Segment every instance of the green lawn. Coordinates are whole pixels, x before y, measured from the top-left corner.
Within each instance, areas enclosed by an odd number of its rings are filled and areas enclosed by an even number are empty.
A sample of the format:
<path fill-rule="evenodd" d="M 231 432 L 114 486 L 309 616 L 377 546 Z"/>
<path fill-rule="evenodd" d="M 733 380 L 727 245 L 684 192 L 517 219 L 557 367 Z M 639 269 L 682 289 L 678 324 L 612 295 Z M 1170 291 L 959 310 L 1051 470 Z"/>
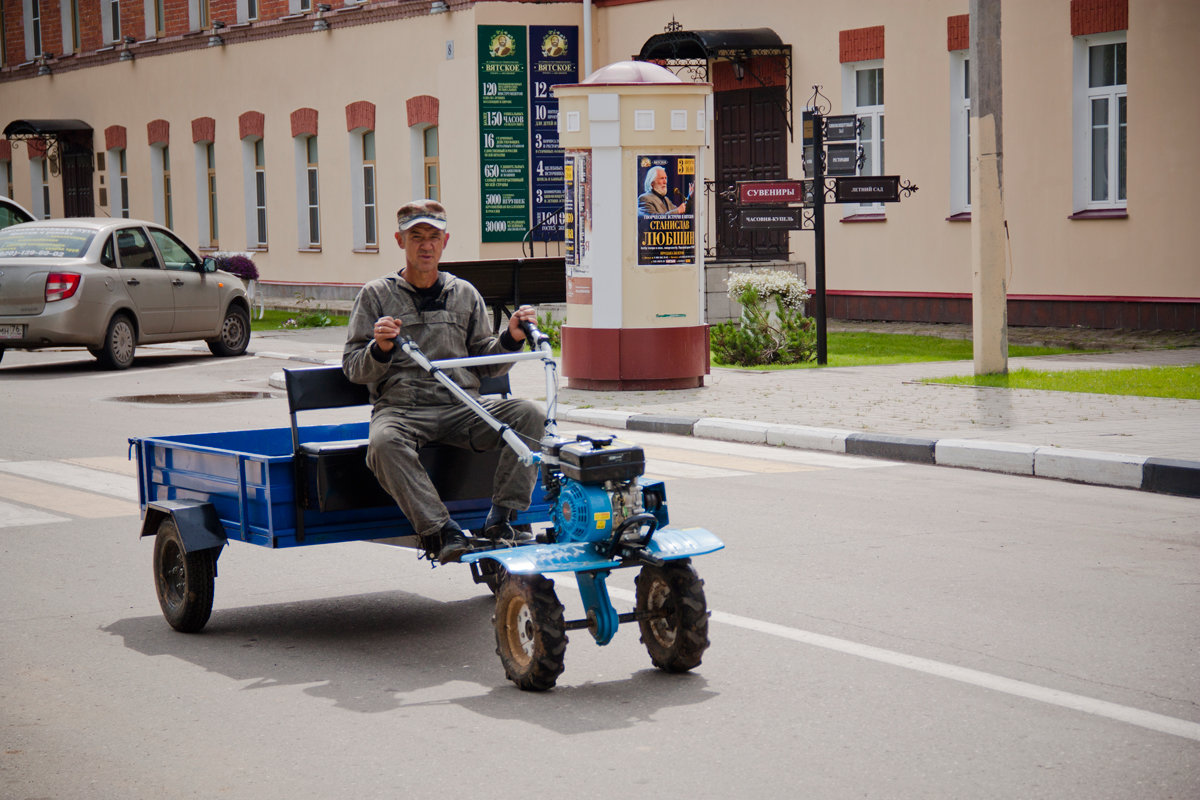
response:
<path fill-rule="evenodd" d="M 927 379 L 925 383 L 942 383 L 1007 388 L 1013 388 L 1187 399 L 1200 399 L 1200 366 L 1167 366 L 1161 367 L 1096 370 L 1041 371 L 1028 369 L 1019 369 L 1003 375 L 963 376 Z"/>
<path fill-rule="evenodd" d="M 861 366 L 936 361 L 969 360 L 973 358 L 973 346 L 970 340 L 952 339 L 930 336 L 865 332 L 832 332 L 827 334 L 827 367 Z M 1067 347 L 1053 348 L 1049 347 L 1010 345 L 1009 356 L 1051 355 L 1084 351 Z M 815 368 L 820 366 L 814 361 L 802 364 L 755 367 L 744 367 L 750 369 L 782 369 Z"/>
<path fill-rule="evenodd" d="M 257 312 L 251 322 L 251 331 L 270 331 L 288 328 L 322 327 L 331 326 L 345 326 L 348 322 L 348 318 L 320 310 L 300 311 L 294 311 L 274 309 L 265 309 L 263 320 L 257 319 Z"/>

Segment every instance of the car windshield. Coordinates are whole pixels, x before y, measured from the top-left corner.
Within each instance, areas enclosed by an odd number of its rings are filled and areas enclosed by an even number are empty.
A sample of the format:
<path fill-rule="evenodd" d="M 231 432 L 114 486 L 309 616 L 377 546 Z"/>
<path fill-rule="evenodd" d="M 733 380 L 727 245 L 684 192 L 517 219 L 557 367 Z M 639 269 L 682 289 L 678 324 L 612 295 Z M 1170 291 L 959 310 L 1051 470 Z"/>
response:
<path fill-rule="evenodd" d="M 70 258 L 80 258 L 87 250 L 95 235 L 95 231 L 86 228 L 64 227 L 25 227 L 15 226 L 0 230 L 0 258 L 41 257 Z"/>

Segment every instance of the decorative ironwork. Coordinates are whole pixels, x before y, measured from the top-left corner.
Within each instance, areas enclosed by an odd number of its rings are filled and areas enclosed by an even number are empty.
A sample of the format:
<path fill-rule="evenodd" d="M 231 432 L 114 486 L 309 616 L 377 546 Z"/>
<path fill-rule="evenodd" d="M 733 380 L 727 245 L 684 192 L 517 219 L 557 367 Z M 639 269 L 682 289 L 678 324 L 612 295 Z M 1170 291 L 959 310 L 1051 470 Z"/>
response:
<path fill-rule="evenodd" d="M 671 22 L 664 27 L 664 32 L 677 32 L 683 30 L 683 25 L 677 21 L 673 14 Z"/>
<path fill-rule="evenodd" d="M 820 85 L 813 85 L 813 94 L 807 102 L 807 108 L 811 109 L 821 115 L 827 115 L 832 108 L 830 99 L 820 92 Z"/>
<path fill-rule="evenodd" d="M 14 150 L 18 149 L 21 142 L 38 142 L 44 147 L 44 156 L 49 167 L 50 174 L 55 177 L 60 177 L 60 140 L 57 136 L 29 133 L 11 133 L 6 136 L 7 140 L 11 142 Z"/>

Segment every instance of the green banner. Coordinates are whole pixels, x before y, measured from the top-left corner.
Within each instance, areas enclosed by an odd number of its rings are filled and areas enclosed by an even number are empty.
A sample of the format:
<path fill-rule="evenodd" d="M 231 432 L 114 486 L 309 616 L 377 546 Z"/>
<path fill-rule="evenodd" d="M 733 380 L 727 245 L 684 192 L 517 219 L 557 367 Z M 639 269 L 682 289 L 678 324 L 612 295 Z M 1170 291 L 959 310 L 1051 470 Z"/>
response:
<path fill-rule="evenodd" d="M 520 242 L 529 229 L 530 205 L 528 91 L 528 52 L 525 26 L 478 26 L 478 39 L 480 131 L 481 242 Z"/>

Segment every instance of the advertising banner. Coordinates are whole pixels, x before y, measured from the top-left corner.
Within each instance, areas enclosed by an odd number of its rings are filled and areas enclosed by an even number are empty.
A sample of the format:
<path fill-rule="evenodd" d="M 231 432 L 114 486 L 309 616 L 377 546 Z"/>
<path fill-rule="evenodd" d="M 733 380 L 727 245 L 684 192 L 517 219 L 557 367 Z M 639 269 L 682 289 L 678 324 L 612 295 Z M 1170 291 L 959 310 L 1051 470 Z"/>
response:
<path fill-rule="evenodd" d="M 478 26 L 478 34 L 481 196 L 481 242 L 520 242 L 529 229 L 530 209 L 528 95 L 527 69 L 528 61 L 526 30 L 524 26 Z"/>
<path fill-rule="evenodd" d="M 564 157 L 558 134 L 558 101 L 552 93 L 553 86 L 578 83 L 578 28 L 574 26 L 535 26 L 529 26 L 529 71 L 532 163 L 533 241 L 562 241 L 564 237 L 564 222 L 562 212 L 566 200 L 564 186 Z"/>
<path fill-rule="evenodd" d="M 592 205 L 591 200 L 591 161 L 589 151 L 571 151 L 565 154 L 564 170 L 566 197 L 565 251 L 567 290 L 567 302 L 588 305 L 592 304 L 591 233 Z"/>
<path fill-rule="evenodd" d="M 637 191 L 638 225 L 637 262 L 639 266 L 689 264 L 696 263 L 695 249 L 696 245 L 694 192 L 696 187 L 695 158 L 688 156 L 639 155 L 637 159 Z"/>

